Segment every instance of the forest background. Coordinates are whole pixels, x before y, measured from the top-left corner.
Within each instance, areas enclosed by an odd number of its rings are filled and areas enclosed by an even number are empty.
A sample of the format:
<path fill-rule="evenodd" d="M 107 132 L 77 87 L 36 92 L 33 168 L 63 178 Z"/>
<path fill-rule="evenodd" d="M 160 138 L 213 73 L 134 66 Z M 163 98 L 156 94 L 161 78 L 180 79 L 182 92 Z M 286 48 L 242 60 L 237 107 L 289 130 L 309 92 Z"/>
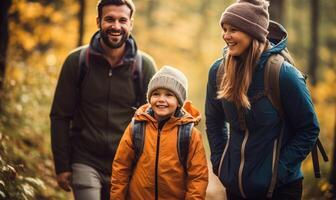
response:
<path fill-rule="evenodd" d="M 0 0 L 0 7 L 0 199 L 36 199 L 40 200 L 59 199 L 68 199 L 71 195 L 60 191 L 56 185 L 50 146 L 49 111 L 61 65 L 69 52 L 79 45 L 88 43 L 93 33 L 97 30 L 95 18 L 97 0 L 79 0 L 75 1 L 57 0 L 53 1 L 43 0 Z M 322 178 L 314 179 L 311 159 L 307 158 L 302 167 L 305 175 L 303 199 L 335 199 L 336 166 L 335 162 L 336 130 L 336 54 L 336 1 L 324 0 L 271 0 L 271 18 L 282 23 L 290 34 L 288 47 L 295 60 L 297 67 L 309 76 L 308 81 L 321 127 L 320 137 L 331 160 L 327 162 L 321 162 Z M 204 103 L 208 70 L 213 61 L 221 56 L 222 49 L 225 45 L 221 37 L 221 29 L 219 25 L 220 14 L 234 0 L 134 0 L 137 8 L 133 33 L 140 48 L 153 56 L 159 67 L 166 64 L 171 65 L 183 71 L 189 79 L 189 98 L 204 114 Z M 222 188 L 215 178 L 210 184 L 207 199 L 221 199 Z M 203 121 L 198 127 L 204 134 L 204 142 L 209 158 L 209 149 L 206 138 L 203 115 Z"/>

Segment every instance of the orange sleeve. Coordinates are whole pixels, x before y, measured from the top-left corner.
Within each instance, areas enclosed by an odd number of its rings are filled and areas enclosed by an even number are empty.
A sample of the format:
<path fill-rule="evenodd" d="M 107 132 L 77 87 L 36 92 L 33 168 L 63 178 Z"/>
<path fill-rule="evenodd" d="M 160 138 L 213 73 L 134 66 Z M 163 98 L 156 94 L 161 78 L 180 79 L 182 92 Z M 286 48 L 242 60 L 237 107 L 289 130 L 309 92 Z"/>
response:
<path fill-rule="evenodd" d="M 122 200 L 126 199 L 128 188 L 129 183 L 132 172 L 132 162 L 134 159 L 134 153 L 132 140 L 131 135 L 131 125 L 128 125 L 122 137 L 118 147 L 117 150 L 112 166 L 111 188 L 110 195 L 110 199 L 117 200 Z"/>
<path fill-rule="evenodd" d="M 206 156 L 203 144 L 201 133 L 194 127 L 190 142 L 187 168 L 188 172 L 187 183 L 187 190 L 185 198 L 187 200 L 201 200 L 205 199 L 206 191 L 208 184 L 208 169 Z"/>

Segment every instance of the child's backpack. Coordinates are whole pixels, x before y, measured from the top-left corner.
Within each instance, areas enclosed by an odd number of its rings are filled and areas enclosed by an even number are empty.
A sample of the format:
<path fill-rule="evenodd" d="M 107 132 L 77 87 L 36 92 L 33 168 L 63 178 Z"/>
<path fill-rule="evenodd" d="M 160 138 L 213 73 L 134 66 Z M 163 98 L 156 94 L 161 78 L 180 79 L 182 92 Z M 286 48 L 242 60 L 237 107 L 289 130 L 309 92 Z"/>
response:
<path fill-rule="evenodd" d="M 280 70 L 282 65 L 285 61 L 290 63 L 295 68 L 294 62 L 287 48 L 286 48 L 278 54 L 274 54 L 269 57 L 264 67 L 264 93 L 268 98 L 271 102 L 274 107 L 278 112 L 281 118 L 284 119 L 284 115 L 280 95 L 280 91 L 279 80 Z M 328 157 L 323 147 L 321 142 L 318 138 L 312 150 L 312 158 L 315 178 L 320 178 L 321 176 L 319 165 L 318 156 L 318 150 L 320 150 L 322 156 L 324 161 L 326 162 L 328 161 Z M 275 162 L 274 171 L 271 181 L 267 196 L 268 198 L 272 197 L 276 184 L 277 175 L 280 152 L 283 134 L 283 128 L 282 126 L 278 141 L 279 141 L 277 146 Z M 269 33 L 267 37 L 271 42 L 279 42 L 282 38 L 284 34 L 287 34 L 284 29 L 279 28 L 281 25 L 273 21 L 270 21 L 269 28 L 268 27 Z M 226 51 L 224 50 L 223 60 L 220 65 L 217 72 L 216 76 L 216 80 L 217 88 L 220 86 L 224 72 L 224 68 L 225 58 Z M 297 69 L 301 73 L 306 80 L 307 76 Z"/>
<path fill-rule="evenodd" d="M 195 123 L 191 122 L 190 123 L 179 125 L 178 129 L 178 133 L 177 150 L 180 162 L 183 167 L 185 172 L 187 172 L 187 160 L 188 156 L 190 139 L 194 125 L 194 124 Z M 145 130 L 146 122 L 144 121 L 140 121 L 132 119 L 131 126 L 132 124 L 132 130 L 131 135 L 134 148 L 135 156 L 134 165 L 136 164 L 142 154 L 145 140 Z"/>
<path fill-rule="evenodd" d="M 134 88 L 134 92 L 136 97 L 136 101 L 134 107 L 135 108 L 139 108 L 142 104 L 146 103 L 141 99 L 143 92 L 144 94 L 144 86 L 143 75 L 144 77 L 143 71 L 142 58 L 141 54 L 138 50 L 134 61 L 132 65 L 132 76 Z M 87 72 L 88 72 L 90 65 L 89 66 L 90 60 L 89 62 L 90 54 L 90 48 L 88 45 L 84 45 L 86 46 L 81 47 L 80 51 L 79 62 L 79 68 L 77 84 L 77 88 L 80 90 L 83 81 Z"/>

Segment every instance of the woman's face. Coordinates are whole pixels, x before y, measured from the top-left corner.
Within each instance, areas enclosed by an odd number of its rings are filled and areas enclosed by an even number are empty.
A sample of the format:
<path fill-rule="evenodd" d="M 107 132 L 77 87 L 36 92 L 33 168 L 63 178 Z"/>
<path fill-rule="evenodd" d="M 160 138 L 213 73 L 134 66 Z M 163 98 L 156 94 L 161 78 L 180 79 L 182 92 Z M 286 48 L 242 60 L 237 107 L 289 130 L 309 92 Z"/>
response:
<path fill-rule="evenodd" d="M 223 28 L 222 36 L 228 47 L 228 54 L 232 56 L 239 56 L 241 55 L 248 49 L 252 42 L 252 37 L 245 33 L 239 30 L 235 27 L 228 24 L 223 24 L 222 30 Z"/>

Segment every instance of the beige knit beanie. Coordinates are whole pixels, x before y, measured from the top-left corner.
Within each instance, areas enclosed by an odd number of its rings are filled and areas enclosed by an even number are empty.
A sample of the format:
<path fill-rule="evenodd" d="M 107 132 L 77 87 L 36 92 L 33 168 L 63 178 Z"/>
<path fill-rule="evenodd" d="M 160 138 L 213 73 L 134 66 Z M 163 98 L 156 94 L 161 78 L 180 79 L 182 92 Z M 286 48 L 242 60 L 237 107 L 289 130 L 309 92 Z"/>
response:
<path fill-rule="evenodd" d="M 267 29 L 269 24 L 269 15 L 268 10 L 269 2 L 265 0 L 237 0 L 237 2 L 232 4 L 227 8 L 225 10 L 222 14 L 220 21 L 220 24 L 223 28 L 223 24 L 226 23 L 231 25 L 246 33 L 260 41 L 265 42 L 267 37 L 268 33 Z"/>
<path fill-rule="evenodd" d="M 181 106 L 183 106 L 184 101 L 186 100 L 188 87 L 188 82 L 186 77 L 182 72 L 175 68 L 170 66 L 163 66 L 152 78 L 149 83 L 147 93 L 147 101 L 149 102 L 150 96 L 151 98 L 152 93 L 155 89 L 162 88 L 167 89 L 173 92 L 177 98 L 180 105 Z"/>

